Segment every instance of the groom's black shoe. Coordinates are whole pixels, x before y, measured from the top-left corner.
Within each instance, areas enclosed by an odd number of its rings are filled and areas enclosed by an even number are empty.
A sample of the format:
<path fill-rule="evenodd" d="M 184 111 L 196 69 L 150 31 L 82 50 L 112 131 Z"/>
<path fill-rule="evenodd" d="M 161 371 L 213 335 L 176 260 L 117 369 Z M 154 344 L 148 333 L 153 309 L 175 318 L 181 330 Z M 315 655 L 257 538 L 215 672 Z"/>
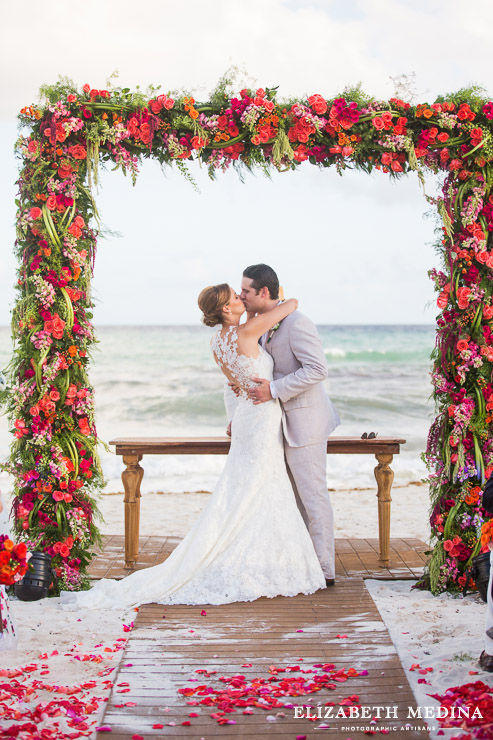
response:
<path fill-rule="evenodd" d="M 335 585 L 335 579 L 331 578 L 326 578 L 326 587 L 331 587 Z"/>

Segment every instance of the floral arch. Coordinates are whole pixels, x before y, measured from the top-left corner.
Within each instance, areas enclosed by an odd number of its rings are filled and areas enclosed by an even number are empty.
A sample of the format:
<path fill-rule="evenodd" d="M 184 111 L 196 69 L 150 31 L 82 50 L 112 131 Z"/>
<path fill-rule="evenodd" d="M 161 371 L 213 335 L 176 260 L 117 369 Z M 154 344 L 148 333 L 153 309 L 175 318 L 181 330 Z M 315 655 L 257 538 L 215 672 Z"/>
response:
<path fill-rule="evenodd" d="M 317 93 L 306 100 L 276 101 L 276 90 L 243 90 L 234 98 L 218 88 L 207 103 L 197 104 L 193 97 L 132 93 L 128 89 L 98 90 L 85 85 L 81 92 L 65 81 L 45 90 L 46 102 L 20 111 L 23 134 L 16 144 L 21 163 L 17 209 L 18 298 L 13 313 L 14 356 L 7 370 L 8 388 L 3 395 L 15 439 L 6 468 L 15 478 L 15 532 L 32 546 L 52 554 L 62 588 L 81 589 L 87 584 L 86 568 L 98 535 L 94 494 L 104 483 L 98 459 L 93 390 L 87 372 L 91 347 L 95 340 L 92 324 L 91 281 L 97 237 L 97 211 L 92 191 L 100 162 L 107 162 L 136 178 L 140 159 L 151 156 L 162 164 L 177 166 L 188 177 L 187 161 L 201 160 L 212 175 L 231 166 L 239 170 L 257 168 L 287 171 L 309 164 L 321 167 L 376 169 L 395 178 L 415 169 L 421 178 L 426 170 L 444 176 L 443 194 L 433 201 L 442 222 L 437 246 L 442 258 L 442 270 L 430 270 L 438 295 L 437 331 L 432 370 L 436 413 L 425 454 L 430 473 L 431 525 L 434 547 L 425 583 L 435 593 L 463 588 L 469 563 L 489 539 L 489 524 L 482 525 L 482 486 L 493 470 L 493 322 L 493 104 L 472 89 L 413 106 L 398 99 L 376 101 L 355 88 L 330 101 Z"/>

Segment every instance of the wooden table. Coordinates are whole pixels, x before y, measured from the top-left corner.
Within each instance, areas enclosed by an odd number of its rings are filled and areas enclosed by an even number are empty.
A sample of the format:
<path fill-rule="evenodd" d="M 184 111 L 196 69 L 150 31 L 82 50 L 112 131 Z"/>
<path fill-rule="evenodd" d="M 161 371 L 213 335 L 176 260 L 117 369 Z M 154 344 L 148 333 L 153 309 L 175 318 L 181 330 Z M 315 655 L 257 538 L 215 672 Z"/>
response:
<path fill-rule="evenodd" d="M 116 438 L 109 443 L 116 446 L 116 455 L 122 455 L 125 469 L 121 474 L 124 488 L 125 524 L 125 568 L 132 569 L 137 558 L 139 550 L 140 488 L 144 473 L 143 467 L 139 464 L 144 455 L 177 455 L 191 455 L 228 454 L 231 440 L 227 437 L 137 437 L 133 438 Z M 377 487 L 379 534 L 379 559 L 386 565 L 390 559 L 390 528 L 391 490 L 394 474 L 390 466 L 394 454 L 399 454 L 401 445 L 407 441 L 400 438 L 380 437 L 369 441 L 354 437 L 333 437 L 328 438 L 327 454 L 374 454 L 378 463 L 374 471 Z"/>

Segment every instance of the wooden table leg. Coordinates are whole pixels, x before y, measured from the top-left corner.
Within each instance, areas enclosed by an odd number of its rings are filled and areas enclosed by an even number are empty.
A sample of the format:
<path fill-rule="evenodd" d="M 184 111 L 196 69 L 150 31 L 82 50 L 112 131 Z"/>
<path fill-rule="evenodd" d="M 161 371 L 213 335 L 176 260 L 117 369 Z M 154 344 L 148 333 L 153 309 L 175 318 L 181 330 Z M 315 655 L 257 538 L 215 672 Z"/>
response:
<path fill-rule="evenodd" d="M 139 546 L 140 496 L 141 498 L 140 486 L 144 473 L 143 468 L 138 464 L 143 455 L 123 455 L 123 461 L 127 468 L 122 473 L 122 479 L 125 492 L 124 501 L 125 513 L 125 569 L 132 569 L 138 556 Z"/>
<path fill-rule="evenodd" d="M 377 483 L 378 513 L 379 533 L 379 560 L 388 563 L 390 560 L 390 525 L 391 503 L 391 491 L 394 475 L 390 465 L 393 459 L 393 454 L 377 453 L 375 456 L 378 462 L 374 472 Z"/>

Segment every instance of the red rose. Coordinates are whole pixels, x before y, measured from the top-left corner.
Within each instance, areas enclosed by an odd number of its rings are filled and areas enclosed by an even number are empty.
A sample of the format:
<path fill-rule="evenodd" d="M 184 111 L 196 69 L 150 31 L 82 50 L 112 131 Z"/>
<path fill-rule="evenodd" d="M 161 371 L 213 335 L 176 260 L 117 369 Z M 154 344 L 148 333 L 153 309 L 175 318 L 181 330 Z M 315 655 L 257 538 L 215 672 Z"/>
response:
<path fill-rule="evenodd" d="M 82 216 L 78 215 L 75 218 L 73 223 L 79 228 L 83 228 L 85 226 L 85 222 Z"/>
<path fill-rule="evenodd" d="M 55 195 L 50 195 L 47 199 L 46 204 L 47 208 L 51 211 L 55 210 L 57 204 Z"/>
<path fill-rule="evenodd" d="M 157 100 L 153 100 L 149 102 L 149 106 L 152 112 L 156 115 L 162 110 L 163 106 L 161 102 Z"/>
<path fill-rule="evenodd" d="M 453 171 L 460 169 L 462 166 L 462 160 L 458 159 L 452 159 L 449 164 L 449 168 L 452 172 Z"/>
<path fill-rule="evenodd" d="M 32 219 L 36 220 L 41 217 L 42 213 L 41 209 L 38 207 L 34 207 L 30 209 L 30 215 Z"/>
<path fill-rule="evenodd" d="M 66 164 L 62 165 L 58 168 L 58 174 L 61 179 L 65 179 L 71 175 L 73 170 L 71 166 Z"/>
<path fill-rule="evenodd" d="M 13 551 L 17 559 L 25 559 L 27 552 L 27 548 L 25 544 L 26 543 L 20 543 L 15 546 Z"/>
<path fill-rule="evenodd" d="M 57 123 L 56 126 L 56 138 L 58 142 L 64 142 L 67 137 L 67 135 L 63 126 L 61 123 Z"/>
<path fill-rule="evenodd" d="M 79 145 L 75 145 L 69 148 L 69 150 L 71 154 L 75 159 L 82 160 L 86 158 L 87 154 L 86 149 L 83 147 Z"/>
<path fill-rule="evenodd" d="M 89 93 L 91 89 L 89 84 L 86 83 L 83 87 L 83 92 L 88 93 Z"/>

